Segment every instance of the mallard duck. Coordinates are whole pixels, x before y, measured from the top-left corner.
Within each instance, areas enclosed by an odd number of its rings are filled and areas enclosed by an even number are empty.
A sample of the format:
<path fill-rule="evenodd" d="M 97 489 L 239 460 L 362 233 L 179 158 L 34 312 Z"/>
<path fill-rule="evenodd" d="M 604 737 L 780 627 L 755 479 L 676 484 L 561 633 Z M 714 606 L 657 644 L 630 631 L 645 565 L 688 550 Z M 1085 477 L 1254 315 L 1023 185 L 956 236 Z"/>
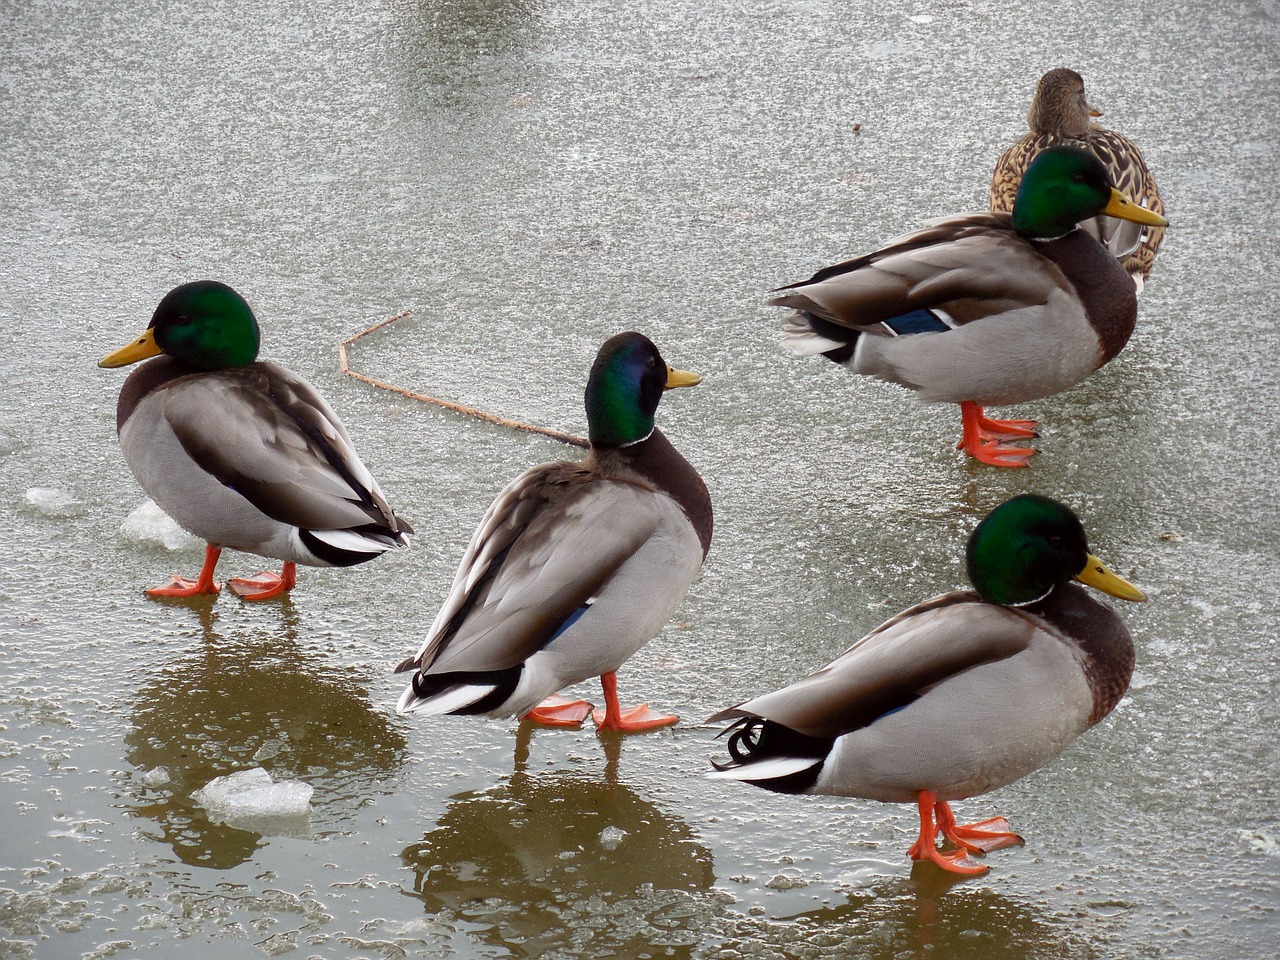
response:
<path fill-rule="evenodd" d="M 1034 157 L 1048 147 L 1066 143 L 1089 150 L 1103 163 L 1113 184 L 1133 202 L 1158 214 L 1164 214 L 1164 205 L 1154 178 L 1137 146 L 1128 138 L 1091 121 L 1103 114 L 1088 104 L 1081 75 L 1067 68 L 1054 68 L 1041 77 L 1026 118 L 1031 131 L 1007 149 L 997 161 L 990 186 L 990 204 L 993 211 L 1012 211 L 1021 178 Z M 1141 293 L 1164 235 L 1163 227 L 1099 216 L 1080 224 L 1122 262 Z"/>
<path fill-rule="evenodd" d="M 821 270 L 807 281 L 782 288 L 770 304 L 793 308 L 784 331 L 784 344 L 798 354 L 821 354 L 855 372 L 915 389 L 924 401 L 960 403 L 964 430 L 959 448 L 984 464 L 1023 467 L 1035 451 L 1009 442 L 1036 437 L 1034 421 L 988 419 L 982 407 L 1040 399 L 1076 385 L 1118 354 L 1129 339 L 1136 321 L 1136 291 L 1118 262 L 1076 224 L 1101 212 L 1142 223 L 1165 224 L 1164 218 L 1131 203 L 1111 185 L 1101 162 L 1075 146 L 1044 150 L 1025 172 L 1013 213 L 978 213 L 941 219 L 870 254 Z"/>
<path fill-rule="evenodd" d="M 919 805 L 920 834 L 908 854 L 959 874 L 979 874 L 987 868 L 967 855 L 1022 842 L 1002 817 L 958 827 L 948 803 L 1003 787 L 1042 766 L 1113 709 L 1128 687 L 1135 656 L 1130 634 L 1116 613 L 1070 580 L 1077 580 L 1123 600 L 1142 601 L 1146 597 L 1090 554 L 1081 522 L 1069 507 L 1043 496 L 1021 495 L 998 506 L 977 526 L 967 545 L 967 571 L 975 590 L 947 593 L 911 607 L 872 631 L 826 666 L 791 685 L 717 713 L 708 722 L 736 721 L 728 731 L 730 760 L 710 776 L 742 780 L 777 792 L 836 795 Z M 943 853 L 935 844 L 939 832 L 957 848 Z"/>
<path fill-rule="evenodd" d="M 281 574 L 266 571 L 227 582 L 241 596 L 254 601 L 276 596 L 296 585 L 296 565 L 345 566 L 365 562 L 393 548 L 406 546 L 411 527 L 393 512 L 333 410 L 306 380 L 272 362 L 258 361 L 259 327 L 249 304 L 229 286 L 212 280 L 181 284 L 162 299 L 142 337 L 99 361 L 101 367 L 119 367 L 153 357 L 126 379 L 117 404 L 117 430 L 124 458 L 145 492 L 178 524 L 207 543 L 204 565 L 195 581 L 175 574 L 169 583 L 146 591 L 159 597 L 217 593 L 221 589 L 213 574 L 223 547 L 284 561 Z"/>
<path fill-rule="evenodd" d="M 712 509 L 708 492 L 698 473 L 655 426 L 655 413 L 664 389 L 697 385 L 700 376 L 668 367 L 652 342 L 641 334 L 628 331 L 604 342 L 589 374 L 585 395 L 591 452 L 583 462 L 553 462 L 530 469 L 507 486 L 488 509 L 465 552 L 451 590 L 417 654 L 401 663 L 396 672 L 415 672 L 397 707 L 403 713 L 518 716 L 549 725 L 579 725 L 591 711 L 588 703 L 551 697 L 564 687 L 599 675 L 607 707 L 590 715 L 601 729 L 632 731 L 669 725 L 678 719 L 642 706 L 623 711 L 616 692 L 616 670 L 667 623 L 704 562 L 712 535 Z"/>

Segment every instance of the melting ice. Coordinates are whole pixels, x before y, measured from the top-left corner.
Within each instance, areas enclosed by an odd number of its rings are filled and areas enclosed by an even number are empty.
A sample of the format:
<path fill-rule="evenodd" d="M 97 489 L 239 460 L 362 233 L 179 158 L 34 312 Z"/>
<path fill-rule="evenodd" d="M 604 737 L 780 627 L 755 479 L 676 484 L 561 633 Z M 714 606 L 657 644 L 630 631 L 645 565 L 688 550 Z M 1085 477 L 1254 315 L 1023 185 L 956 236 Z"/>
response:
<path fill-rule="evenodd" d="M 125 536 L 138 541 L 159 543 L 170 550 L 177 550 L 200 544 L 199 540 L 184 530 L 153 501 L 149 500 L 134 509 L 121 525 L 120 530 Z"/>
<path fill-rule="evenodd" d="M 258 767 L 214 779 L 192 794 L 192 798 L 203 806 L 211 818 L 237 828 L 262 834 L 299 835 L 306 834 L 313 786 L 297 781 L 275 782 L 265 769 Z"/>

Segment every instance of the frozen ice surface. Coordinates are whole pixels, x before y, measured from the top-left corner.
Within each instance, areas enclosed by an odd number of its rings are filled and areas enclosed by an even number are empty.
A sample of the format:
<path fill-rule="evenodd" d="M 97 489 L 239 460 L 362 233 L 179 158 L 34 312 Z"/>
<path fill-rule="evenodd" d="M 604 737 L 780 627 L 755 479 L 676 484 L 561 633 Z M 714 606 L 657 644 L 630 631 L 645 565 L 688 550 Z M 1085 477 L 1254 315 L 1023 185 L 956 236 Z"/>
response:
<path fill-rule="evenodd" d="M 158 543 L 173 551 L 197 545 L 201 542 L 184 530 L 152 500 L 148 500 L 139 506 L 125 519 L 120 528 L 121 533 L 127 537 L 138 541 Z"/>
<path fill-rule="evenodd" d="M 27 490 L 25 497 L 27 502 L 32 505 L 41 513 L 47 516 L 56 517 L 71 516 L 79 512 L 81 505 L 73 496 L 65 491 L 56 488 L 42 487 L 35 487 Z"/>
<path fill-rule="evenodd" d="M 275 782 L 265 769 L 258 767 L 216 778 L 192 794 L 192 798 L 205 808 L 211 819 L 223 822 L 233 827 L 263 834 L 301 835 L 306 832 L 313 786 L 297 781 Z"/>

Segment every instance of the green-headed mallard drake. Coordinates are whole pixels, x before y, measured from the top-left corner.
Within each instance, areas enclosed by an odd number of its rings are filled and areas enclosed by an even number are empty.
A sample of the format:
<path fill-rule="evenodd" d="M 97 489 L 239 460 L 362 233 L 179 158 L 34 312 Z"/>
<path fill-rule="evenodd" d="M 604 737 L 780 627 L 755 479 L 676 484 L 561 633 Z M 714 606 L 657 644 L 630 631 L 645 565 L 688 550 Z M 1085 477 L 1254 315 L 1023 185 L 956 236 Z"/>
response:
<path fill-rule="evenodd" d="M 144 491 L 178 524 L 207 543 L 205 562 L 196 581 L 175 575 L 169 584 L 147 590 L 151 595 L 182 596 L 217 593 L 221 587 L 212 577 L 222 548 L 229 548 L 283 561 L 283 571 L 227 581 L 245 599 L 266 599 L 294 587 L 297 565 L 346 566 L 368 561 L 390 549 L 406 546 L 411 527 L 394 514 L 333 410 L 306 380 L 273 363 L 257 360 L 260 328 L 247 302 L 229 286 L 210 280 L 180 285 L 163 298 L 141 338 L 100 360 L 101 367 L 119 367 L 153 357 L 125 380 L 117 405 L 117 429 L 124 457 Z"/>
<path fill-rule="evenodd" d="M 591 449 L 584 461 L 550 463 L 530 469 L 507 486 L 488 509 L 463 556 L 450 594 L 436 617 L 418 654 L 400 664 L 396 672 L 415 671 L 397 707 L 402 712 L 522 717 L 553 725 L 578 725 L 591 709 L 582 701 L 545 700 L 567 685 L 600 676 L 607 708 L 593 714 L 602 729 L 641 730 L 675 723 L 677 718 L 639 707 L 623 712 L 616 694 L 616 670 L 668 622 L 704 562 L 712 535 L 712 509 L 708 492 L 698 473 L 655 426 L 654 417 L 664 389 L 698 384 L 701 377 L 668 367 L 651 340 L 628 331 L 604 342 L 590 372 L 585 397 Z"/>
<path fill-rule="evenodd" d="M 1137 146 L 1128 138 L 1091 121 L 1103 114 L 1087 103 L 1082 77 L 1072 69 L 1056 68 L 1041 76 L 1026 119 L 1031 131 L 1007 149 L 996 163 L 990 188 L 990 202 L 992 211 L 1012 211 L 1021 178 L 1033 158 L 1048 147 L 1067 143 L 1090 151 L 1103 163 L 1113 184 L 1133 202 L 1163 216 L 1164 205 L 1154 178 Z M 1119 220 L 1103 215 L 1080 224 L 1120 260 L 1140 293 L 1148 277 L 1164 233 L 1163 227 Z"/>
<path fill-rule="evenodd" d="M 1143 223 L 1166 223 L 1160 216 L 1132 204 L 1110 184 L 1101 162 L 1075 146 L 1043 150 L 1024 174 L 1013 213 L 974 213 L 935 221 L 873 253 L 821 270 L 807 281 L 781 288 L 770 304 L 794 308 L 784 331 L 784 345 L 798 354 L 820 354 L 857 372 L 916 390 L 924 401 L 960 403 L 964 433 L 959 448 L 982 462 L 999 466 L 1026 466 L 1034 451 L 1008 441 L 1036 437 L 1034 421 L 1002 421 L 985 417 L 983 407 L 1037 400 L 1076 385 L 1118 354 L 1129 339 L 1136 321 L 1136 290 L 1119 263 L 1076 224 L 1101 212 Z"/>
<path fill-rule="evenodd" d="M 975 590 L 944 594 L 907 609 L 865 636 L 827 666 L 784 688 L 715 714 L 709 721 L 736 720 L 728 739 L 731 759 L 710 776 L 739 779 L 778 792 L 836 795 L 919 805 L 920 835 L 908 854 L 960 874 L 978 874 L 987 869 L 966 854 L 1021 842 L 1002 817 L 963 827 L 957 826 L 948 803 L 997 789 L 1041 767 L 1112 710 L 1128 687 L 1135 656 L 1130 634 L 1116 613 L 1070 580 L 1078 580 L 1124 600 L 1145 600 L 1143 594 L 1090 554 L 1081 522 L 1069 508 L 1045 497 L 1022 494 L 997 507 L 976 528 L 967 546 L 967 568 Z M 957 849 L 943 854 L 935 845 L 939 830 Z"/>

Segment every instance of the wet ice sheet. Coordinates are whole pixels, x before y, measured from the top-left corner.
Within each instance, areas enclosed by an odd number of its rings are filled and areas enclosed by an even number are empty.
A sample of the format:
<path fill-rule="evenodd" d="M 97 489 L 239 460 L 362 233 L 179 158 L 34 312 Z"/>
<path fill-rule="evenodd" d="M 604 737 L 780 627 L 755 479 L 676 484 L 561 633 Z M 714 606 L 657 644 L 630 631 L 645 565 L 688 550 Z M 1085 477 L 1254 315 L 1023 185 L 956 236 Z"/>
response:
<path fill-rule="evenodd" d="M 1274 257 L 1276 21 L 1269 7 L 915 4 L 610 5 L 393 0 L 387 3 L 97 4 L 91 12 L 38 3 L 17 9 L 0 43 L 8 125 L 0 154 L 5 403 L 0 431 L 0 796 L 10 828 L 0 846 L 0 952 L 38 958 L 143 952 L 178 939 L 219 956 L 591 956 L 647 950 L 673 956 L 1230 957 L 1267 955 L 1277 937 L 1276 823 L 1263 789 L 1276 779 L 1277 559 L 1275 392 Z M 960 583 L 962 538 L 985 509 L 1029 484 L 1078 506 L 1098 550 L 1153 597 L 1130 612 L 1143 679 L 1113 716 L 1047 769 L 961 811 L 1009 816 L 1028 846 L 992 855 L 989 877 L 943 890 L 909 871 L 910 809 L 824 799 L 785 801 L 700 777 L 719 747 L 696 719 L 809 670 L 907 603 Z M 409 722 L 390 710 L 403 683 L 388 668 L 418 645 L 480 514 L 507 477 L 567 450 L 416 406 L 336 375 L 336 341 L 406 308 L 414 314 L 355 350 L 355 364 L 390 381 L 580 432 L 582 376 L 601 339 L 626 327 L 649 332 L 672 363 L 705 374 L 701 387 L 663 400 L 662 426 L 709 480 L 719 525 L 706 571 L 672 625 L 622 672 L 622 692 L 685 716 L 674 731 L 626 741 L 615 773 L 593 733 L 539 734 L 518 773 L 511 725 L 460 720 Z M 762 292 L 941 214 L 981 205 L 989 163 L 1022 129 L 1027 95 L 1044 67 L 1077 67 L 1109 123 L 1138 139 L 1161 180 L 1174 224 L 1143 300 L 1139 333 L 1117 361 L 1076 391 L 1014 413 L 1042 419 L 1044 453 L 1025 475 L 992 474 L 959 463 L 956 414 L 777 351 Z M 118 532 L 140 495 L 114 444 L 115 398 L 126 371 L 99 371 L 95 359 L 138 332 L 168 287 L 202 275 L 224 278 L 247 292 L 264 322 L 264 352 L 310 378 L 335 404 L 390 498 L 419 531 L 414 550 L 347 571 L 303 570 L 295 597 L 279 604 L 146 601 L 141 589 L 171 574 L 174 559 Z M 212 821 L 190 794 L 217 775 L 259 764 L 314 785 L 310 837 L 266 836 Z M 24 499 L 34 485 L 62 491 L 82 507 L 53 517 Z M 256 571 L 259 559 L 228 554 L 224 576 Z M 1076 24 L 1112 24 L 1106 43 Z"/>

